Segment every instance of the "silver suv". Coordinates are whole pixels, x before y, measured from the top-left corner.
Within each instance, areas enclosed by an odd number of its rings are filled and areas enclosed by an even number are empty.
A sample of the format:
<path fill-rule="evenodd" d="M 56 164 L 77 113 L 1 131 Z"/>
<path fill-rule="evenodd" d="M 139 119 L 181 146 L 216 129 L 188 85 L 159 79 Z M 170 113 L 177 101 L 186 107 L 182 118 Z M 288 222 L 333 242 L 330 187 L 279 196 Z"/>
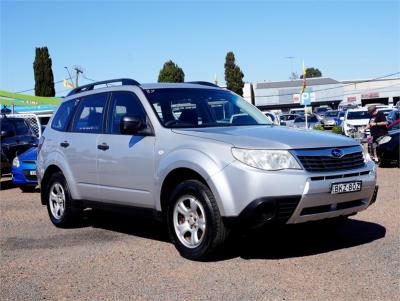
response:
<path fill-rule="evenodd" d="M 167 224 L 171 239 L 184 258 L 202 259 L 214 253 L 225 240 L 230 229 L 256 227 L 271 223 L 291 224 L 331 218 L 346 217 L 365 209 L 375 201 L 377 192 L 375 166 L 361 146 L 353 140 L 343 136 L 315 131 L 290 129 L 273 125 L 263 113 L 234 93 L 205 82 L 170 84 L 140 84 L 130 78 L 96 83 L 76 88 L 65 98 L 51 120 L 40 141 L 37 168 L 42 204 L 46 206 L 51 220 L 56 227 L 68 227 L 75 223 L 83 209 L 106 205 L 110 208 L 128 206 L 152 211 Z M 118 80 L 122 85 L 114 85 Z"/>

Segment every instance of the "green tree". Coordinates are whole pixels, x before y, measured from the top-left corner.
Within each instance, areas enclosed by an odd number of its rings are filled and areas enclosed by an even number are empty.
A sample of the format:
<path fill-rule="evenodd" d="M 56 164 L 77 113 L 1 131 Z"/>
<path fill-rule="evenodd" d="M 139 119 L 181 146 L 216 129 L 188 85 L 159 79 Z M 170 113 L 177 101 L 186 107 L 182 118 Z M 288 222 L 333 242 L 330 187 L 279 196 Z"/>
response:
<path fill-rule="evenodd" d="M 244 84 L 243 79 L 244 75 L 240 68 L 236 65 L 235 60 L 235 56 L 233 52 L 228 52 L 226 56 L 225 65 L 224 64 L 225 70 L 225 80 L 227 85 L 227 89 L 231 90 L 239 95 L 243 96 L 243 90 Z"/>
<path fill-rule="evenodd" d="M 164 64 L 162 69 L 160 70 L 158 78 L 158 82 L 176 82 L 174 83 L 184 82 L 184 79 L 185 75 L 182 69 L 175 63 L 171 60 L 169 60 Z"/>
<path fill-rule="evenodd" d="M 321 71 L 317 68 L 310 67 L 312 68 L 306 68 L 306 78 L 309 78 L 322 77 L 322 75 Z M 304 76 L 302 75 L 300 77 L 302 80 Z"/>
<path fill-rule="evenodd" d="M 49 52 L 47 47 L 43 47 L 39 48 L 36 48 L 36 52 L 35 59 L 33 64 L 35 84 L 35 95 L 38 96 L 52 97 L 55 96 L 54 79 L 52 69 L 52 61 L 50 57 Z"/>

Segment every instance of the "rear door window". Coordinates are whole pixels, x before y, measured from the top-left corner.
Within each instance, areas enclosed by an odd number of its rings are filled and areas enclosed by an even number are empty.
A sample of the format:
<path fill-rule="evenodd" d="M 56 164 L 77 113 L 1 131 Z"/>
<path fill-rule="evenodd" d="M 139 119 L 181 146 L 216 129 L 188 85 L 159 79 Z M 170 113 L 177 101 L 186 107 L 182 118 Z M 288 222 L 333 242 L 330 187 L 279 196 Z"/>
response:
<path fill-rule="evenodd" d="M 101 133 L 103 129 L 103 120 L 106 103 L 109 93 L 102 93 L 100 94 L 96 94 L 90 95 L 85 97 L 80 101 L 74 117 L 74 121 L 72 127 L 72 132 L 93 133 Z"/>

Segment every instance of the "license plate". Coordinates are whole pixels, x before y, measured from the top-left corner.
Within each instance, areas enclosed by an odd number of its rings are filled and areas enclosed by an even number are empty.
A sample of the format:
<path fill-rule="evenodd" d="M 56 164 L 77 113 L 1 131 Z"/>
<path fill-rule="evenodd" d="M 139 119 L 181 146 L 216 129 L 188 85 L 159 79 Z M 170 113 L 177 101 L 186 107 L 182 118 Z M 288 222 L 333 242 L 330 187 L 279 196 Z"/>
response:
<path fill-rule="evenodd" d="M 331 189 L 331 194 L 337 194 L 353 192 L 361 191 L 362 183 L 362 181 L 351 181 L 353 182 L 337 183 L 332 184 Z"/>
<path fill-rule="evenodd" d="M 36 175 L 36 170 L 30 170 L 29 174 L 32 175 Z"/>

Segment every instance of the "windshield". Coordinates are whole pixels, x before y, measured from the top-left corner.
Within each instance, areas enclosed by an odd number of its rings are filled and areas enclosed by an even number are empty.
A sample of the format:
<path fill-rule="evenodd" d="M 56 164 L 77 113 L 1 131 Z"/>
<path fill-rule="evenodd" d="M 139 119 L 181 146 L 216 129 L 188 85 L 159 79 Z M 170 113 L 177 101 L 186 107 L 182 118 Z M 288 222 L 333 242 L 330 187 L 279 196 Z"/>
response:
<path fill-rule="evenodd" d="M 370 116 L 367 111 L 348 111 L 347 118 L 347 119 L 351 120 L 358 119 L 369 119 L 370 117 Z"/>
<path fill-rule="evenodd" d="M 325 117 L 337 117 L 338 113 L 338 111 L 329 111 L 325 113 Z"/>
<path fill-rule="evenodd" d="M 259 110 L 235 94 L 226 90 L 177 88 L 179 89 L 148 89 L 144 90 L 147 97 L 154 109 L 160 121 L 165 127 L 172 128 L 189 128 L 208 127 L 231 126 L 239 126 L 265 124 L 272 124 L 270 120 Z"/>
<path fill-rule="evenodd" d="M 2 131 L 7 131 L 9 134 L 9 136 L 13 136 L 28 135 L 30 134 L 29 128 L 24 120 L 25 119 L 14 119 L 8 118 L 10 119 L 1 119 L 0 127 Z"/>

